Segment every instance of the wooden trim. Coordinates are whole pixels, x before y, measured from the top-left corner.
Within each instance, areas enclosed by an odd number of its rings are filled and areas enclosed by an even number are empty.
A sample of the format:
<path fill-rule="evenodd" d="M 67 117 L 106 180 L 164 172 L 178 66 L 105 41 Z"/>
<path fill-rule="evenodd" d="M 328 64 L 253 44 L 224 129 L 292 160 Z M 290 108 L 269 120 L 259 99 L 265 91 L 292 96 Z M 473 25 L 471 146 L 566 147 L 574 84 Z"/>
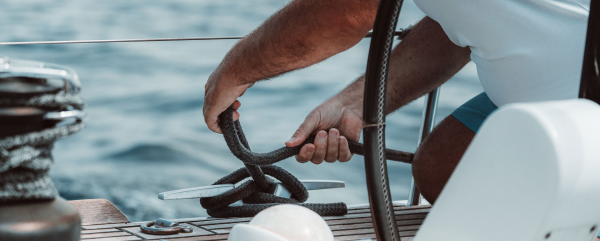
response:
<path fill-rule="evenodd" d="M 227 240 L 229 231 L 237 224 L 250 222 L 251 218 L 232 218 L 224 219 L 200 217 L 173 220 L 181 224 L 193 226 L 196 232 L 188 234 L 179 234 L 168 237 L 164 236 L 153 236 L 141 233 L 138 227 L 147 222 L 129 222 L 126 217 L 107 200 L 101 199 L 69 201 L 80 210 L 83 222 L 81 240 L 91 241 L 154 240 L 165 239 L 177 241 L 210 241 Z M 324 218 L 334 234 L 336 240 L 357 240 L 375 237 L 370 210 L 368 207 L 349 208 L 348 214 L 344 216 L 332 216 Z M 401 241 L 411 241 L 429 212 L 430 206 L 416 206 L 408 207 L 395 205 L 394 209 Z"/>
<path fill-rule="evenodd" d="M 112 224 L 117 223 L 128 223 L 129 221 L 127 217 L 117 208 L 109 201 L 105 199 L 89 199 L 87 200 L 83 200 L 67 201 L 76 208 L 77 208 L 80 214 L 82 225 Z"/>

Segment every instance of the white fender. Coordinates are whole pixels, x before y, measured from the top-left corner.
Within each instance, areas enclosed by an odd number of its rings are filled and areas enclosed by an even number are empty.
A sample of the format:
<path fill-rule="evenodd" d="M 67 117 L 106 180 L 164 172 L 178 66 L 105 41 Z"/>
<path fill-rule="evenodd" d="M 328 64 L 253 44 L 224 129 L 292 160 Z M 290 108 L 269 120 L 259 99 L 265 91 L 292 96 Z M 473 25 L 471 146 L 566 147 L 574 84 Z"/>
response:
<path fill-rule="evenodd" d="M 600 216 L 600 106 L 588 100 L 571 100 L 508 105 L 490 116 L 473 140 L 414 239 L 416 241 L 446 240 L 453 241 L 590 241 L 597 235 Z"/>
<path fill-rule="evenodd" d="M 264 210 L 259 213 L 251 220 L 249 224 L 239 224 L 234 226 L 229 235 L 228 241 L 333 241 L 334 239 L 332 232 L 323 218 L 313 211 L 301 206 L 289 204 L 284 204 L 271 207 Z"/>

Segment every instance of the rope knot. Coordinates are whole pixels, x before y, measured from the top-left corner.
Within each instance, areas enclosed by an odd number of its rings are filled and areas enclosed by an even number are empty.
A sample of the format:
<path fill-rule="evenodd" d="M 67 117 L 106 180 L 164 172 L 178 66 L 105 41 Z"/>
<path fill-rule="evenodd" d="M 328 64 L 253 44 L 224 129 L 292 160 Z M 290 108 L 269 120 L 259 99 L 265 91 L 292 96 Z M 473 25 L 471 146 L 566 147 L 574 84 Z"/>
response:
<path fill-rule="evenodd" d="M 200 203 L 207 211 L 210 216 L 222 218 L 229 217 L 250 217 L 271 206 L 284 203 L 293 203 L 304 206 L 323 216 L 338 216 L 347 214 L 347 206 L 343 203 L 311 204 L 304 203 L 308 198 L 308 192 L 302 183 L 290 173 L 279 167 L 271 165 L 297 154 L 305 144 L 314 142 L 314 136 L 309 137 L 304 143 L 295 147 L 284 147 L 268 153 L 256 153 L 251 151 L 239 121 L 233 121 L 233 107 L 231 106 L 219 116 L 219 124 L 223 131 L 223 135 L 229 148 L 234 155 L 243 162 L 246 167 L 239 169 L 217 181 L 212 185 L 227 184 L 236 184 L 249 177 L 253 178 L 229 191 L 217 196 L 200 199 Z M 399 151 L 386 149 L 388 159 L 410 163 L 414 154 Z M 290 198 L 279 197 L 272 194 L 274 185 L 270 177 L 277 180 L 292 194 Z M 364 145 L 353 141 L 348 141 L 351 152 L 362 155 L 364 151 Z M 240 200 L 245 203 L 241 206 L 229 206 Z"/>

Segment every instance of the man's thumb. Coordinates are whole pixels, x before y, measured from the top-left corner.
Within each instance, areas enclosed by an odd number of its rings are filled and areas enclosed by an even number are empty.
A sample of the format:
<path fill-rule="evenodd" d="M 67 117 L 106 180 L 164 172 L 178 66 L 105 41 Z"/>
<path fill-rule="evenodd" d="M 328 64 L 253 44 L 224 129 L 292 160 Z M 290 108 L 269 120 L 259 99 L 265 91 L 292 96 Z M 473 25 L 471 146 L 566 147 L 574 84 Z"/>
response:
<path fill-rule="evenodd" d="M 291 138 L 287 141 L 286 140 L 285 145 L 288 147 L 294 147 L 299 145 L 305 141 L 308 137 L 314 130 L 317 123 L 310 117 L 308 117 L 295 132 Z"/>

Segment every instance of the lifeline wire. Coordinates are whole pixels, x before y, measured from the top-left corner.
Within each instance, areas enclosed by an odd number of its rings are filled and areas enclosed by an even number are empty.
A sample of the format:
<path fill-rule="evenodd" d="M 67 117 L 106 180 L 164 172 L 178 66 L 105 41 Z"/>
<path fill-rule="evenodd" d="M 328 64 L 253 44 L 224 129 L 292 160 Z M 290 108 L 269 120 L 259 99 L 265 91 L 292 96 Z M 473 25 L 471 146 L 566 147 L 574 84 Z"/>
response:
<path fill-rule="evenodd" d="M 232 36 L 230 37 L 201 37 L 179 38 L 164 38 L 142 39 L 123 39 L 101 40 L 78 40 L 56 41 L 38 41 L 16 42 L 0 42 L 0 45 L 30 45 L 53 44 L 67 44 L 90 43 L 109 43 L 132 42 L 154 42 L 177 41 L 182 41 L 205 40 L 223 40 L 240 39 L 244 37 L 240 36 Z"/>
<path fill-rule="evenodd" d="M 244 38 L 244 36 L 230 36 L 226 37 L 200 37 L 178 38 L 159 38 L 137 39 L 120 39 L 98 40 L 73 40 L 51 41 L 40 41 L 8 42 L 0 42 L 0 46 L 30 45 L 57 44 L 69 44 L 92 43 L 116 43 L 139 42 L 156 42 L 179 41 L 184 41 L 207 40 L 235 40 Z M 399 37 L 401 39 L 408 34 L 409 30 L 400 29 L 402 30 L 395 31 L 394 35 Z M 372 36 L 371 31 L 364 37 L 368 38 Z"/>

